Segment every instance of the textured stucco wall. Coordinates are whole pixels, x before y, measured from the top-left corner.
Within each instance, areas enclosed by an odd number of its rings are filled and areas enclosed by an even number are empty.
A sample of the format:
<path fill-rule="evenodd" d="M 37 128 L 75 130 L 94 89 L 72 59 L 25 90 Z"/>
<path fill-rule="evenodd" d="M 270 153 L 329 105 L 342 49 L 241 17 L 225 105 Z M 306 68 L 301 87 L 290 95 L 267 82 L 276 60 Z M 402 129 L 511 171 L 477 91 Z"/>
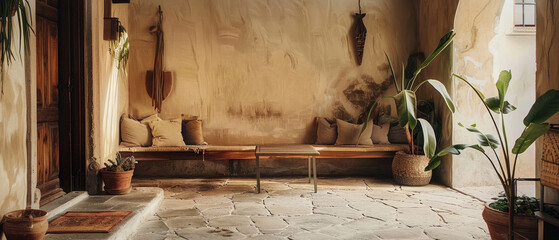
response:
<path fill-rule="evenodd" d="M 505 120 L 507 124 L 507 134 L 509 138 L 509 149 L 512 149 L 516 140 L 521 134 L 524 129 L 522 121 L 529 111 L 535 100 L 536 64 L 536 37 L 535 32 L 520 33 L 514 31 L 514 23 L 513 19 L 514 15 L 514 0 L 505 0 L 496 31 L 497 35 L 490 43 L 494 57 L 493 76 L 497 76 L 501 70 L 511 70 L 513 77 L 507 93 L 507 100 L 518 109 L 506 115 Z M 516 177 L 534 178 L 535 174 L 535 146 L 532 146 L 519 156 L 517 164 Z"/>
<path fill-rule="evenodd" d="M 0 95 L 0 217 L 10 211 L 25 208 L 28 204 L 32 207 L 31 200 L 27 200 L 28 189 L 35 189 L 35 186 L 29 186 L 28 172 L 28 126 L 29 86 L 33 80 L 31 77 L 31 68 L 29 68 L 30 56 L 22 56 L 21 60 L 17 54 L 16 58 L 8 68 L 5 64 L 4 72 L 3 95 Z M 17 52 L 17 44 L 19 41 L 19 33 L 15 30 L 14 48 Z M 34 16 L 35 0 L 30 0 L 31 12 Z"/>
<path fill-rule="evenodd" d="M 109 53 L 109 41 L 103 40 L 103 1 L 90 1 L 86 9 L 87 16 L 86 29 L 90 29 L 90 37 L 86 37 L 86 44 L 92 47 L 86 47 L 86 57 L 91 59 L 91 62 L 85 62 L 88 74 L 86 77 L 88 86 L 87 91 L 87 127 L 88 141 L 86 167 L 87 165 L 86 188 L 90 193 L 97 193 L 102 190 L 98 170 L 103 167 L 103 163 L 109 158 L 114 159 L 115 155 L 118 150 L 120 134 L 119 129 L 119 121 L 122 114 L 128 112 L 129 101 L 128 92 L 128 75 L 117 69 L 113 58 Z M 118 17 L 124 27 L 128 29 L 128 4 L 112 4 L 112 17 Z"/>
<path fill-rule="evenodd" d="M 483 91 L 486 96 L 495 96 L 497 92 L 495 86 L 497 78 L 494 74 L 494 57 L 490 48 L 490 43 L 496 35 L 496 26 L 504 1 L 484 0 L 461 0 L 458 5 L 455 20 L 455 28 L 457 35 L 454 42 L 455 52 L 455 59 L 454 72 L 465 77 L 476 87 Z M 481 185 L 493 185 L 499 183 L 491 165 L 484 156 L 476 151 L 467 150 L 460 155 L 453 157 L 452 166 L 452 187 Z M 453 127 L 460 122 L 466 125 L 477 123 L 479 128 L 488 133 L 494 133 L 490 117 L 477 96 L 470 87 L 455 78 L 453 85 L 454 99 L 458 109 L 453 118 Z M 453 143 L 477 143 L 476 137 L 462 128 L 455 127 Z"/>
<path fill-rule="evenodd" d="M 418 6 L 418 29 L 419 51 L 427 55 L 431 53 L 436 47 L 441 37 L 449 31 L 454 29 L 454 21 L 458 0 L 446 1 L 442 1 L 420 0 Z M 428 100 L 433 100 L 437 108 L 437 112 L 440 117 L 442 125 L 442 132 L 440 141 L 438 145 L 438 151 L 447 146 L 451 145 L 454 127 L 451 113 L 443 99 L 439 95 L 431 86 L 424 85 L 418 94 L 419 99 Z M 420 74 L 419 79 L 436 79 L 442 82 L 446 87 L 450 95 L 454 96 L 451 76 L 453 64 L 453 44 L 443 52 Z M 434 178 L 448 186 L 452 186 L 452 164 L 451 160 L 452 156 L 447 155 L 438 168 L 434 172 Z"/>
<path fill-rule="evenodd" d="M 536 3 L 537 12 L 536 53 L 537 64 L 536 79 L 536 97 L 541 95 L 550 89 L 559 89 L 559 68 L 557 67 L 559 63 L 559 17 L 559 4 L 557 1 L 537 0 Z M 540 176 L 541 166 L 541 152 L 543 145 L 542 139 L 538 139 L 536 147 L 537 159 L 538 159 L 536 169 L 537 176 Z M 559 204 L 559 192 L 552 189 L 546 189 L 546 202 L 552 201 Z M 559 114 L 555 114 L 548 122 L 558 124 L 559 122 Z M 535 189 L 539 190 L 539 187 Z"/>
<path fill-rule="evenodd" d="M 182 114 L 200 116 L 204 121 L 204 133 L 206 141 L 212 144 L 300 143 L 314 141 L 314 117 L 322 116 L 356 120 L 373 97 L 381 95 L 384 91 L 372 90 L 383 86 L 393 92 L 388 66 L 384 56 L 385 50 L 395 63 L 401 63 L 417 48 L 416 33 L 416 15 L 413 2 L 402 0 L 361 1 L 363 12 L 368 13 L 364 20 L 368 31 L 362 67 L 356 66 L 350 36 L 354 13 L 358 10 L 357 1 L 330 0 L 296 1 L 289 0 L 275 1 L 229 1 L 137 0 L 130 3 L 130 14 L 129 30 L 131 38 L 130 83 L 130 113 L 138 117 L 144 117 L 154 112 L 145 88 L 145 72 L 153 67 L 155 39 L 147 30 L 155 23 L 157 4 L 161 4 L 164 15 L 163 30 L 165 34 L 165 69 L 173 72 L 174 85 L 170 95 L 163 103 L 161 117 L 166 118 L 178 117 Z"/>

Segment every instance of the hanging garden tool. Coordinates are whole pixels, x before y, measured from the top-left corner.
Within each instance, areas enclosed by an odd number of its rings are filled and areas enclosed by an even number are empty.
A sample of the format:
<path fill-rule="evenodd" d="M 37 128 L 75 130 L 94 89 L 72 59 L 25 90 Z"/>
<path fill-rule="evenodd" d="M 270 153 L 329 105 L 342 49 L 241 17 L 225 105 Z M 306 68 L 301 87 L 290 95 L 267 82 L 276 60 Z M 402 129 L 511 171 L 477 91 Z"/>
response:
<path fill-rule="evenodd" d="M 365 17 L 366 13 L 362 13 L 361 9 L 360 0 L 358 0 L 359 9 L 359 13 L 355 13 L 355 21 L 353 31 L 354 29 L 354 38 L 355 54 L 358 66 L 359 65 L 361 65 L 363 56 L 367 30 L 363 22 L 363 18 Z"/>
<path fill-rule="evenodd" d="M 163 64 L 164 42 L 164 36 L 162 28 L 163 13 L 160 6 L 158 8 L 158 21 L 156 25 L 149 28 L 150 33 L 154 34 L 156 38 L 156 44 L 155 59 L 154 64 L 153 71 L 147 71 L 146 78 L 146 87 L 148 94 L 152 100 L 152 105 L 157 112 L 161 112 L 162 101 L 168 96 L 171 90 L 172 86 L 172 76 L 171 72 L 167 72 L 163 71 L 164 66 Z"/>

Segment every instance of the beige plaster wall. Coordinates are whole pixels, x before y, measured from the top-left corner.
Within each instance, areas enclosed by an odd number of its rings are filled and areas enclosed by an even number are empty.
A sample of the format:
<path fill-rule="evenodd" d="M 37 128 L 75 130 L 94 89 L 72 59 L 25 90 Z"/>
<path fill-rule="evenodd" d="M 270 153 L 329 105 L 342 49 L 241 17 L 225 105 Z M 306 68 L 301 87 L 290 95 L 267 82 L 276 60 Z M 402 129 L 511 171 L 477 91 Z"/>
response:
<path fill-rule="evenodd" d="M 369 0 L 361 1 L 363 12 L 368 13 L 364 20 L 368 31 L 362 67 L 356 66 L 350 36 L 354 13 L 358 10 L 357 1 L 330 0 L 232 1 L 137 0 L 130 3 L 130 23 L 129 30 L 131 38 L 130 83 L 130 113 L 139 118 L 154 113 L 145 88 L 145 72 L 153 67 L 155 39 L 147 30 L 155 23 L 157 4 L 161 4 L 164 15 L 163 30 L 165 34 L 165 69 L 173 72 L 174 85 L 170 95 L 163 103 L 162 118 L 178 117 L 182 114 L 200 116 L 204 121 L 204 133 L 207 143 L 218 144 L 302 143 L 314 141 L 314 116 L 336 117 L 355 121 L 372 99 L 386 93 L 382 90 L 393 91 L 388 68 L 384 55 L 385 50 L 396 64 L 404 62 L 409 54 L 417 49 L 416 32 L 416 12 L 412 1 L 400 0 Z"/>
<path fill-rule="evenodd" d="M 419 51 L 427 55 L 431 53 L 436 47 L 441 37 L 449 31 L 454 29 L 454 21 L 458 0 L 446 1 L 418 0 L 418 29 Z M 441 139 L 438 145 L 438 151 L 452 144 L 452 138 L 454 127 L 452 120 L 452 114 L 444 101 L 432 87 L 425 85 L 420 90 L 418 94 L 419 99 L 427 100 L 431 99 L 435 102 L 442 125 L 442 132 Z M 451 45 L 443 52 L 420 74 L 419 79 L 436 79 L 442 82 L 446 86 L 450 96 L 454 95 L 451 76 L 453 64 L 453 46 Z M 434 177 L 442 183 L 448 186 L 452 186 L 452 156 L 447 155 L 438 168 L 434 172 Z"/>
<path fill-rule="evenodd" d="M 3 94 L 0 94 L 0 217 L 10 211 L 25 208 L 28 204 L 32 206 L 31 200 L 27 200 L 28 189 L 35 189 L 35 186 L 28 186 L 28 171 L 28 126 L 29 87 L 34 79 L 31 78 L 31 70 L 29 63 L 30 56 L 22 56 L 21 60 L 17 54 L 15 59 L 10 66 L 4 65 L 4 71 Z M 16 50 L 19 39 L 19 35 L 16 29 L 14 32 L 15 39 L 13 43 Z M 31 12 L 34 16 L 35 8 L 35 1 L 30 0 Z"/>
<path fill-rule="evenodd" d="M 88 86 L 87 90 L 88 118 L 87 130 L 89 135 L 87 153 L 87 167 L 86 189 L 91 193 L 96 193 L 101 191 L 101 182 L 99 178 L 98 171 L 109 158 L 113 160 L 118 149 L 120 140 L 119 123 L 121 115 L 127 113 L 129 104 L 128 91 L 128 75 L 117 69 L 116 62 L 109 53 L 109 41 L 103 40 L 103 1 L 90 1 L 86 11 L 89 17 L 86 23 L 86 28 L 90 28 L 92 31 L 85 34 L 91 34 L 91 37 L 86 37 L 86 44 L 92 47 L 86 47 L 86 56 L 91 59 L 91 63 L 85 64 L 89 74 L 86 77 Z M 118 17 L 124 27 L 128 30 L 128 4 L 112 4 L 112 17 Z"/>
<path fill-rule="evenodd" d="M 497 35 L 490 43 L 492 53 L 494 56 L 493 76 L 498 76 L 501 70 L 511 70 L 513 76 L 507 94 L 507 100 L 512 104 L 518 108 L 515 111 L 506 115 L 505 120 L 507 124 L 507 134 L 509 138 L 509 149 L 512 149 L 516 140 L 521 134 L 524 129 L 522 121 L 529 111 L 535 100 L 536 64 L 536 39 L 535 30 L 532 32 L 520 32 L 514 30 L 514 23 L 513 19 L 514 15 L 514 0 L 505 0 L 496 31 Z M 516 177 L 532 178 L 535 177 L 535 146 L 532 146 L 518 157 Z"/>
<path fill-rule="evenodd" d="M 559 89 L 559 69 L 557 66 L 559 62 L 559 43 L 558 39 L 559 31 L 559 15 L 555 14 L 559 12 L 559 3 L 555 1 L 537 0 L 536 3 L 537 12 L 536 53 L 537 64 L 536 79 L 536 97 L 541 95 L 550 89 Z M 541 152 L 543 145 L 542 139 L 539 139 L 536 143 L 537 154 L 536 159 L 538 159 L 536 169 L 537 176 L 540 176 L 541 166 Z M 552 189 L 546 189 L 546 202 L 559 202 L 559 192 Z M 555 114 L 548 122 L 558 124 L 559 122 L 559 114 Z M 539 190 L 539 187 L 535 189 Z"/>
<path fill-rule="evenodd" d="M 490 44 L 496 34 L 495 29 L 504 1 L 484 0 L 463 0 L 459 2 L 455 18 L 455 28 L 457 35 L 454 42 L 455 57 L 454 72 L 463 76 L 487 96 L 495 96 L 497 92 L 495 86 L 497 78 L 494 74 L 494 58 Z M 476 151 L 464 151 L 461 155 L 453 157 L 452 166 L 452 186 L 457 187 L 464 186 L 487 185 L 500 184 L 490 164 L 484 156 Z M 490 117 L 477 96 L 470 87 L 461 81 L 454 79 L 453 85 L 454 99 L 458 109 L 453 118 L 453 127 L 460 122 L 466 125 L 477 123 L 478 128 L 488 133 L 494 133 Z M 462 128 L 455 127 L 453 143 L 477 143 L 476 137 Z"/>

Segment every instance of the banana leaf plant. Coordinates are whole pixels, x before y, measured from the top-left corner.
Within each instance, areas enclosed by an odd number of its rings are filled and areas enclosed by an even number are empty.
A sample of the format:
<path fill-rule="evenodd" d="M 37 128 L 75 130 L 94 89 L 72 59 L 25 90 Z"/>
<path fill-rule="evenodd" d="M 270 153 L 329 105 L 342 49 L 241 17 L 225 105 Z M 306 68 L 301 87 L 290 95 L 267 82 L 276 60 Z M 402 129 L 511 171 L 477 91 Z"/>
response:
<path fill-rule="evenodd" d="M 516 167 L 519 154 L 525 152 L 534 142 L 538 138 L 547 132 L 551 125 L 546 122 L 552 116 L 559 111 L 559 90 L 550 90 L 538 97 L 527 115 L 523 120 L 524 128 L 520 136 L 516 141 L 512 149 L 509 149 L 508 140 L 505 125 L 505 115 L 515 110 L 517 108 L 505 100 L 508 87 L 512 76 L 510 71 L 502 71 L 496 84 L 498 92 L 498 96 L 487 98 L 477 89 L 463 77 L 458 75 L 454 74 L 455 77 L 465 82 L 474 90 L 476 94 L 483 104 L 489 115 L 496 132 L 496 136 L 492 134 L 486 133 L 476 127 L 476 123 L 465 127 L 462 123 L 458 125 L 477 135 L 478 140 L 478 144 L 456 144 L 448 147 L 442 150 L 431 158 L 429 165 L 424 169 L 427 171 L 434 169 L 440 165 L 442 157 L 449 154 L 458 155 L 464 150 L 468 148 L 474 149 L 484 155 L 491 165 L 498 177 L 503 188 L 508 204 L 508 209 L 515 209 L 509 212 L 509 238 L 512 239 L 513 214 L 517 208 L 512 204 L 515 202 L 516 194 L 514 184 Z M 500 123 L 495 117 L 500 115 Z M 498 147 L 502 152 L 502 156 L 498 152 Z M 513 126 L 506 126 L 510 128 Z"/>
<path fill-rule="evenodd" d="M 0 45 L 1 49 L 0 60 L 0 69 L 1 93 L 3 94 L 4 73 L 3 75 L 4 67 L 4 63 L 10 64 L 13 59 L 15 59 L 14 52 L 12 48 L 12 43 L 15 37 L 13 32 L 14 28 L 14 22 L 17 20 L 20 40 L 18 49 L 21 56 L 22 47 L 27 55 L 29 52 L 29 32 L 34 33 L 31 25 L 32 17 L 29 13 L 30 7 L 28 0 L 2 0 L 0 3 Z"/>
<path fill-rule="evenodd" d="M 397 78 L 391 61 L 387 54 L 385 53 L 391 72 L 394 84 L 397 94 L 393 96 L 385 96 L 375 101 L 369 109 L 361 134 L 365 129 L 373 111 L 380 101 L 387 99 L 393 99 L 396 105 L 399 125 L 404 128 L 409 146 L 409 150 L 411 154 L 418 154 L 413 138 L 413 132 L 419 121 L 423 134 L 423 153 L 430 158 L 434 156 L 437 144 L 435 133 L 433 128 L 427 120 L 417 117 L 417 101 L 416 93 L 425 83 L 429 83 L 444 99 L 449 109 L 454 113 L 454 104 L 444 85 L 440 81 L 433 79 L 422 80 L 416 83 L 416 80 L 421 71 L 427 67 L 440 53 L 450 45 L 453 40 L 455 35 L 454 31 L 450 31 L 443 36 L 434 50 L 418 67 L 415 59 L 408 62 L 407 66 L 402 65 L 402 72 L 399 81 Z"/>

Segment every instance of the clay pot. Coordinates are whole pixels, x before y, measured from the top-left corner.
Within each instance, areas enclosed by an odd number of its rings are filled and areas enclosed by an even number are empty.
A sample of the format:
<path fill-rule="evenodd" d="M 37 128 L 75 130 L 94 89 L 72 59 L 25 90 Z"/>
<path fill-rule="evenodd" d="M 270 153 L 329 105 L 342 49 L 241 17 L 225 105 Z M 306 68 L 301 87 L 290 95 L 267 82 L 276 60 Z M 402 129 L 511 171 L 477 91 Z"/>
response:
<path fill-rule="evenodd" d="M 106 168 L 101 169 L 101 173 L 105 186 L 104 188 L 107 193 L 119 195 L 129 193 L 131 190 L 131 182 L 134 170 L 125 171 L 117 172 L 107 171 Z"/>
<path fill-rule="evenodd" d="M 482 216 L 486 223 L 492 240 L 508 240 L 509 224 L 509 213 L 496 210 L 491 208 L 486 204 L 484 209 L 482 213 Z M 514 227 L 515 235 L 514 239 L 528 239 L 532 240 L 538 239 L 538 222 L 536 216 L 515 215 L 514 220 Z"/>
<path fill-rule="evenodd" d="M 4 215 L 4 220 L 3 229 L 7 239 L 9 240 L 13 239 L 32 240 L 38 239 L 43 239 L 47 231 L 48 227 L 48 221 L 46 220 L 47 212 L 42 210 L 34 209 L 27 209 L 25 210 L 18 210 L 10 212 Z"/>
<path fill-rule="evenodd" d="M 392 171 L 395 182 L 402 185 L 413 186 L 421 186 L 429 184 L 432 176 L 432 171 L 423 171 L 429 162 L 429 158 L 423 155 L 415 155 L 407 154 L 401 151 L 396 153 L 393 159 L 392 166 Z"/>

